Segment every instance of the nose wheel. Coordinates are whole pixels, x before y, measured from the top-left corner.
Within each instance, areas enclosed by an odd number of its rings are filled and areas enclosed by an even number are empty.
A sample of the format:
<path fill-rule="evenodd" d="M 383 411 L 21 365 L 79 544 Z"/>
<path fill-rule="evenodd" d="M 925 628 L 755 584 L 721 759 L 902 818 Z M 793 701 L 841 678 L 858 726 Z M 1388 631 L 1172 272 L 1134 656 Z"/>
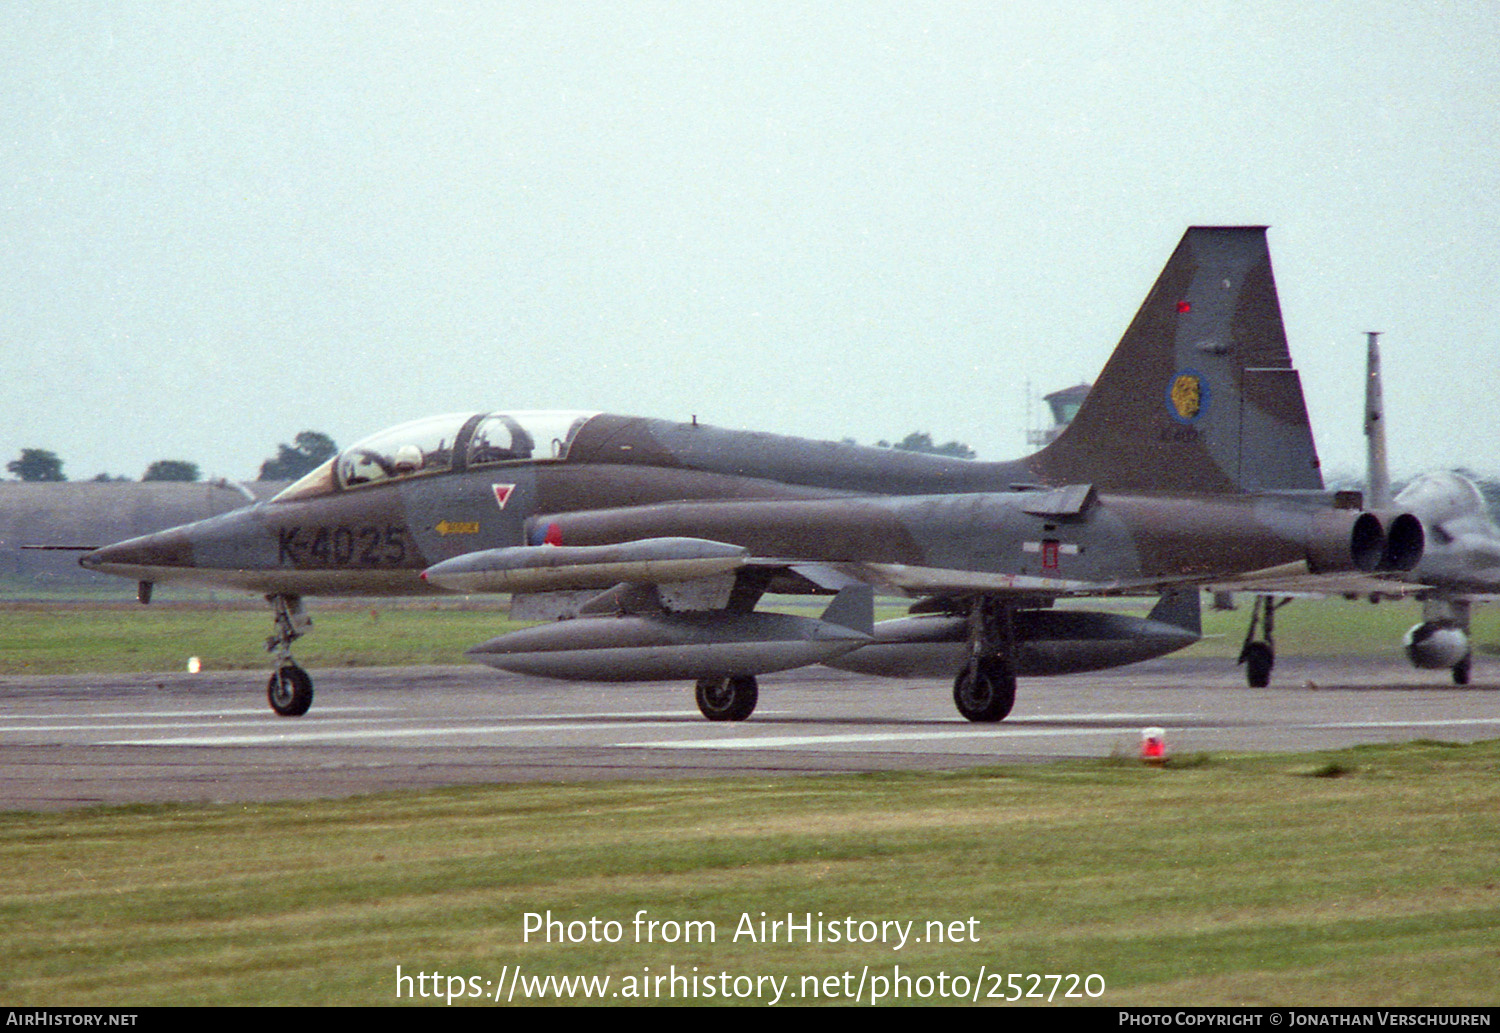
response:
<path fill-rule="evenodd" d="M 266 649 L 276 655 L 277 666 L 268 683 L 267 690 L 268 702 L 275 713 L 283 717 L 300 717 L 309 710 L 313 699 L 312 679 L 305 670 L 296 664 L 291 655 L 291 643 L 311 629 L 311 619 L 306 613 L 298 596 L 275 595 L 266 597 L 273 607 L 275 618 L 275 633 L 266 640 Z"/>
<path fill-rule="evenodd" d="M 311 706 L 313 698 L 312 680 L 305 670 L 295 664 L 288 663 L 278 668 L 269 679 L 267 694 L 270 705 L 277 714 L 284 717 L 292 717 L 304 715 Z"/>

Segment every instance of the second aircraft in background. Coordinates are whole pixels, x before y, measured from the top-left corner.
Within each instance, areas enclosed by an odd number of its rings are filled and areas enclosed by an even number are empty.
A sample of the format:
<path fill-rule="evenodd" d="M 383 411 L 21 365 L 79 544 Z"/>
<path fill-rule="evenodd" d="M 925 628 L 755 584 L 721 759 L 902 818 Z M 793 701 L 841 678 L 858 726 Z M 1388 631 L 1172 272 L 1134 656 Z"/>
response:
<path fill-rule="evenodd" d="M 1500 532 L 1476 484 L 1453 470 L 1427 472 L 1415 478 L 1391 499 L 1378 332 L 1367 333 L 1367 362 L 1364 430 L 1367 442 L 1367 474 L 1364 506 L 1379 511 L 1393 509 L 1419 517 L 1425 530 L 1424 553 L 1414 568 L 1399 576 L 1407 588 L 1392 581 L 1350 594 L 1372 599 L 1416 595 L 1423 605 L 1423 619 L 1405 634 L 1404 651 L 1415 668 L 1449 671 L 1455 684 L 1468 685 L 1472 675 L 1473 653 L 1470 630 L 1471 606 L 1476 601 L 1500 599 Z M 1273 632 L 1276 610 L 1293 598 L 1264 594 L 1256 596 L 1249 631 L 1240 657 L 1252 688 L 1268 685 L 1275 656 Z M 1257 638 L 1257 625 L 1264 625 L 1263 638 Z"/>

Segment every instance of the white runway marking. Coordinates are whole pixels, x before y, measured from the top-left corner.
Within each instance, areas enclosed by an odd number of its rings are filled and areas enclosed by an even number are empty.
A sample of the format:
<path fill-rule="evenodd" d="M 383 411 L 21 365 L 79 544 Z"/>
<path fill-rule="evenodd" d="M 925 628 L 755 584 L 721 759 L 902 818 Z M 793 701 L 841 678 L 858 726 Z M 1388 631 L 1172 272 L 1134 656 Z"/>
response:
<path fill-rule="evenodd" d="M 248 718 L 237 721 L 217 722 L 211 726 L 205 726 L 199 722 L 187 721 L 177 721 L 134 723 L 69 724 L 46 724 L 22 726 L 0 726 L 0 732 L 21 732 L 28 733 L 73 731 L 108 732 L 138 730 L 161 730 L 177 728 L 218 728 L 261 725 L 265 722 L 259 718 Z"/>
<path fill-rule="evenodd" d="M 1310 728 L 1343 729 L 1368 729 L 1386 728 L 1459 726 L 1463 727 L 1493 725 L 1500 725 L 1500 716 L 1489 718 L 1459 719 L 1413 719 L 1397 721 L 1333 722 L 1303 726 Z"/>
<path fill-rule="evenodd" d="M 51 685 L 0 676 L 0 805 L 17 809 L 170 800 L 303 798 L 465 782 L 672 776 L 763 771 L 943 770 L 1016 758 L 1131 756 L 1144 727 L 1163 727 L 1175 749 L 1246 751 L 1323 749 L 1422 737 L 1469 741 L 1500 736 L 1500 680 L 1460 690 L 1413 685 L 1404 660 L 1291 658 L 1285 687 L 1246 692 L 1241 673 L 1219 661 L 1184 661 L 1122 671 L 1030 680 L 1017 711 L 1001 724 L 969 723 L 954 711 L 946 684 L 902 686 L 832 671 L 791 672 L 766 680 L 761 707 L 747 723 L 708 722 L 679 685 L 563 686 L 517 676 L 498 686 L 488 669 L 374 671 L 333 669 L 321 673 L 318 700 L 307 717 L 284 720 L 271 713 L 260 693 L 158 691 L 135 676 L 59 678 Z"/>
<path fill-rule="evenodd" d="M 951 730 L 937 731 L 883 732 L 798 736 L 766 736 L 732 739 L 616 743 L 615 746 L 675 749 L 768 749 L 813 747 L 859 743 L 899 742 L 925 740 L 948 740 L 963 738 L 1013 739 L 1052 736 L 1096 736 L 1102 734 L 1138 733 L 1136 726 L 1095 726 L 1084 728 L 1037 729 L 1020 727 L 1002 728 L 978 728 L 956 725 Z"/>
<path fill-rule="evenodd" d="M 1147 725 L 1158 726 L 1164 723 L 1198 723 L 1205 719 L 1200 713 L 1166 712 L 1142 713 L 1116 712 L 1069 712 L 1050 714 L 1029 714 L 1012 718 L 1004 723 L 1008 727 L 1049 722 L 1097 721 L 1102 722 L 1136 722 Z"/>
<path fill-rule="evenodd" d="M 1198 722 L 1201 715 L 1182 713 L 1081 712 L 1034 715 L 1003 725 L 973 724 L 954 719 L 939 730 L 877 731 L 793 736 L 757 735 L 757 725 L 716 725 L 694 720 L 687 729 L 682 722 L 700 717 L 696 709 L 508 716 L 497 722 L 464 725 L 465 717 L 438 718 L 435 724 L 418 727 L 391 727 L 405 716 L 374 716 L 397 709 L 388 707 L 346 707 L 324 709 L 310 719 L 284 722 L 267 714 L 238 711 L 170 711 L 157 715 L 102 713 L 81 718 L 99 723 L 79 724 L 79 715 L 26 715 L 27 724 L 0 725 L 0 733 L 83 732 L 112 733 L 112 738 L 95 740 L 97 746 L 252 746 L 345 741 L 444 739 L 568 732 L 586 736 L 598 732 L 676 729 L 710 737 L 646 742 L 617 742 L 615 746 L 642 748 L 751 750 L 835 746 L 862 743 L 970 739 L 1009 739 L 1111 735 L 1137 732 L 1141 722 L 1179 724 Z M 119 732 L 167 732 L 193 729 L 201 734 L 154 735 L 119 739 Z M 773 720 L 780 714 L 772 709 L 758 716 Z M 1049 728 L 1034 727 L 1040 724 L 1078 725 L 1084 726 Z M 206 722 L 181 719 L 195 716 L 213 719 Z M 103 720 L 110 717 L 133 718 L 122 722 Z"/>
<path fill-rule="evenodd" d="M 268 707 L 241 707 L 231 710 L 170 710 L 154 711 L 144 708 L 131 711 L 70 714 L 55 712 L 32 714 L 6 714 L 5 719 L 10 721 L 25 720 L 46 721 L 50 720 L 81 719 L 95 720 L 124 719 L 134 720 L 187 718 L 264 717 L 270 712 Z M 333 706 L 318 708 L 319 715 L 361 715 L 371 713 L 399 713 L 401 708 L 385 706 L 357 707 L 346 706 L 342 707 Z"/>
<path fill-rule="evenodd" d="M 316 742 L 334 740 L 440 738 L 463 736 L 634 728 L 666 728 L 677 726 L 667 722 L 648 721 L 589 724 L 516 724 L 390 729 L 291 729 L 286 731 L 254 735 L 205 735 L 201 736 L 104 741 L 101 745 L 196 746 L 261 745 Z"/>

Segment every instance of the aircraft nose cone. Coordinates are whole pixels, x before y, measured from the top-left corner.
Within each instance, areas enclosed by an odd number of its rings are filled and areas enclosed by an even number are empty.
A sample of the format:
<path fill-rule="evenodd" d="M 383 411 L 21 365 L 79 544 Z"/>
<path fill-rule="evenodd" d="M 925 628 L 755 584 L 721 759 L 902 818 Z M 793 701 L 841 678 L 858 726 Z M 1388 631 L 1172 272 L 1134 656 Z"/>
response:
<path fill-rule="evenodd" d="M 130 539 L 95 550 L 80 557 L 79 562 L 85 569 L 128 576 L 145 568 L 192 566 L 192 549 L 188 536 L 178 528 Z"/>

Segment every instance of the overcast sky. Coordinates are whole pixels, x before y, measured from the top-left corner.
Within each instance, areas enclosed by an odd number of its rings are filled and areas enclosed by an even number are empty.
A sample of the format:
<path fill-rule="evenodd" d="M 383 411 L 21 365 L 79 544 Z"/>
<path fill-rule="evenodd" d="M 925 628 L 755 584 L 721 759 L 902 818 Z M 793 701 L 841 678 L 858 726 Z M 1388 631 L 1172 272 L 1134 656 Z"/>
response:
<path fill-rule="evenodd" d="M 410 417 L 477 409 L 597 409 L 868 443 L 922 429 L 1000 460 L 1024 454 L 1028 397 L 1094 378 L 1188 224 L 1267 224 L 1287 329 L 1327 472 L 1360 472 L 1364 330 L 1383 330 L 1391 461 L 1397 474 L 1453 464 L 1500 473 L 1500 5 L 1476 2 L 762 3 L 77 3 L 0 6 L 0 459 L 34 446 L 57 451 L 70 478 L 139 474 L 156 458 L 190 459 L 207 474 L 246 478 L 300 429 L 323 430 L 342 445 Z"/>

